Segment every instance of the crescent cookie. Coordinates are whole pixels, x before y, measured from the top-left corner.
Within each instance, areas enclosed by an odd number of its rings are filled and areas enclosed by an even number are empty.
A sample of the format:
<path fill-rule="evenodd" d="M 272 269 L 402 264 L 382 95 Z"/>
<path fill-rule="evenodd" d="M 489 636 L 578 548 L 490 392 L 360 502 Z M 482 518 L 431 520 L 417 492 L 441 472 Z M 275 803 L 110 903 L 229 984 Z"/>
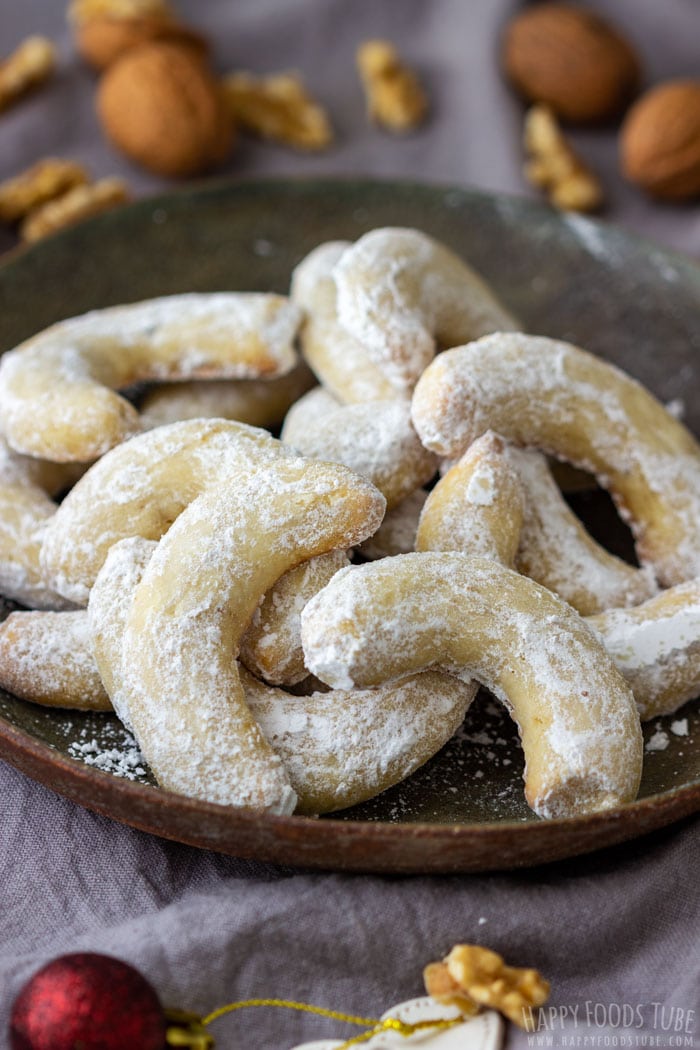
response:
<path fill-rule="evenodd" d="M 493 559 L 509 567 L 513 566 L 518 548 L 523 521 L 525 498 L 520 479 L 509 458 L 507 444 L 501 437 L 489 431 L 471 445 L 464 455 L 440 480 L 428 495 L 417 529 L 415 551 L 461 551 L 468 554 Z"/>
<path fill-rule="evenodd" d="M 603 600 L 643 600 L 645 585 L 655 596 L 631 609 L 612 608 L 585 619 L 602 641 L 617 667 L 631 686 L 642 721 L 670 713 L 700 693 L 700 582 L 676 585 L 657 596 L 645 573 L 619 562 L 606 573 L 606 559 L 612 557 L 590 540 L 563 501 L 541 454 L 515 449 L 490 431 L 476 441 L 430 493 L 418 527 L 416 550 L 455 551 L 487 557 L 517 570 L 556 593 L 584 615 Z"/>
<path fill-rule="evenodd" d="M 300 309 L 284 297 L 265 293 L 211 293 L 170 296 L 93 312 L 55 324 L 1 357 L 0 366 L 0 418 L 7 441 L 14 450 L 57 461 L 86 461 L 94 459 L 141 429 L 137 410 L 115 391 L 149 380 L 225 378 L 232 379 L 270 377 L 289 372 L 298 361 L 292 344 L 302 319 Z"/>
<path fill-rule="evenodd" d="M 405 778 L 441 748 L 460 725 L 476 689 L 444 674 L 426 673 L 411 676 L 396 684 L 375 689 L 325 692 L 315 691 L 301 697 L 260 682 L 242 667 L 240 674 L 246 702 L 269 744 L 282 761 L 298 799 L 296 813 L 325 813 L 360 803 Z M 90 621 L 96 653 L 103 671 L 119 664 L 123 631 L 135 589 L 156 546 L 151 540 L 124 540 L 111 549 L 90 596 L 89 610 L 78 613 Z M 129 724 L 128 714 L 119 696 L 113 696 L 123 722 Z M 110 676 L 110 690 L 115 688 Z"/>
<path fill-rule="evenodd" d="M 81 610 L 89 626 L 90 650 L 115 713 L 128 730 L 134 732 L 128 707 L 128 698 L 122 687 L 121 658 L 123 636 L 136 588 L 141 581 L 157 545 L 156 541 L 132 536 L 117 542 L 110 548 L 90 593 L 87 610 Z"/>
<path fill-rule="evenodd" d="M 538 452 L 516 449 L 490 430 L 475 441 L 432 491 L 423 512 L 417 535 L 416 550 L 456 551 L 491 558 L 515 569 L 558 594 L 584 616 L 613 606 L 634 605 L 658 592 L 651 571 L 636 569 L 612 555 L 593 540 L 565 502 L 551 474 L 545 457 Z"/>
<path fill-rule="evenodd" d="M 401 228 L 385 228 L 370 231 L 344 252 L 333 269 L 337 292 L 337 310 L 340 323 L 365 349 L 370 358 L 398 391 L 409 392 L 435 354 L 437 345 L 454 346 L 494 331 L 506 331 L 520 326 L 498 301 L 488 286 L 469 266 L 443 245 L 418 230 Z"/>
<path fill-rule="evenodd" d="M 56 512 L 57 507 L 52 498 L 73 483 L 77 475 L 75 467 L 51 463 L 17 454 L 0 437 L 0 594 L 31 608 L 46 609 L 63 609 L 68 604 L 64 598 L 45 584 L 40 566 L 40 549 L 47 524 Z"/>
<path fill-rule="evenodd" d="M 220 380 L 165 383 L 151 387 L 139 401 L 140 425 L 144 430 L 187 419 L 202 418 L 218 418 L 229 419 L 268 429 L 278 426 L 293 403 L 313 385 L 314 379 L 307 366 L 302 363 L 287 374 L 272 379 Z"/>
<path fill-rule="evenodd" d="M 375 400 L 388 400 L 402 396 L 368 355 L 365 349 L 338 321 L 336 302 L 336 288 L 333 272 L 335 265 L 350 246 L 350 242 L 336 241 L 320 245 L 301 261 L 293 272 L 290 293 L 291 299 L 304 309 L 306 317 L 300 333 L 301 353 L 320 382 L 340 403 L 362 403 Z"/>
<path fill-rule="evenodd" d="M 307 601 L 327 584 L 334 574 L 351 563 L 345 551 L 336 550 L 316 557 L 297 566 L 280 578 L 262 600 L 242 638 L 240 656 L 242 663 L 253 673 L 272 685 L 295 685 L 308 676 L 301 641 L 301 612 Z"/>
<path fill-rule="evenodd" d="M 307 457 L 342 463 L 371 480 L 387 499 L 387 507 L 392 508 L 433 477 L 438 467 L 437 458 L 423 446 L 414 429 L 410 417 L 410 405 L 406 402 L 393 400 L 340 406 L 333 411 L 323 411 L 315 423 L 309 422 L 304 430 L 295 426 L 293 446 Z M 282 431 L 282 440 L 289 444 L 290 428 L 285 426 Z"/>
<path fill-rule="evenodd" d="M 302 638 L 308 668 L 333 688 L 367 687 L 419 670 L 440 667 L 467 679 L 476 678 L 506 704 L 518 724 L 526 760 L 525 793 L 530 806 L 542 817 L 564 817 L 604 810 L 634 800 L 639 786 L 642 764 L 642 736 L 632 692 L 591 630 L 567 604 L 544 588 L 493 561 L 459 553 L 412 553 L 342 570 L 307 606 L 302 615 Z"/>
<path fill-rule="evenodd" d="M 588 624 L 600 638 L 618 668 L 631 686 L 642 721 L 670 714 L 700 693 L 700 582 L 692 581 L 676 586 L 633 609 L 615 609 L 587 618 Z M 94 662 L 84 610 L 69 613 L 14 612 L 0 626 L 0 686 L 23 699 L 41 704 L 90 710 L 108 710 L 111 706 Z M 156 543 L 137 539 L 121 541 L 112 548 L 90 595 L 89 609 L 102 606 L 102 623 L 120 617 L 118 635 L 108 641 L 113 648 L 121 643 L 122 623 L 135 586 Z M 96 631 L 93 624 L 93 642 L 100 645 L 104 629 Z M 99 591 L 108 580 L 109 588 L 106 599 Z M 128 716 L 122 707 L 119 716 L 128 727 Z M 306 564 L 323 561 L 333 555 L 327 555 Z M 138 552 L 146 548 L 140 561 L 135 560 Z M 110 664 L 102 660 L 103 671 Z M 118 708 L 112 686 L 112 699 Z M 364 551 L 371 539 L 360 547 Z"/>
<path fill-rule="evenodd" d="M 294 445 L 301 440 L 309 427 L 313 427 L 324 418 L 337 410 L 341 404 L 328 389 L 322 386 L 315 386 L 299 398 L 289 409 L 285 417 L 280 437 L 286 444 Z"/>
<path fill-rule="evenodd" d="M 591 472 L 609 492 L 634 533 L 640 564 L 652 566 L 659 582 L 666 587 L 700 575 L 700 448 L 690 432 L 641 385 L 615 367 L 567 343 L 542 337 L 510 333 L 492 335 L 440 355 L 423 374 L 414 392 L 412 418 L 424 445 L 442 456 L 457 456 L 489 428 L 519 445 L 534 446 Z"/>
<path fill-rule="evenodd" d="M 57 591 L 77 604 L 85 606 L 92 585 L 110 546 L 119 540 L 131 536 L 158 539 L 192 500 L 219 478 L 247 472 L 263 463 L 283 457 L 291 458 L 293 453 L 267 432 L 234 421 L 207 419 L 179 422 L 139 435 L 113 449 L 93 465 L 68 494 L 46 528 L 41 551 L 41 563 L 44 576 Z"/>
<path fill-rule="evenodd" d="M 460 727 L 477 688 L 440 672 L 422 672 L 376 688 L 316 692 L 300 697 L 262 683 L 242 670 L 241 677 L 249 706 L 269 744 L 282 760 L 298 799 L 296 813 L 310 814 L 331 812 L 361 803 L 405 779 L 441 749 Z"/>
<path fill-rule="evenodd" d="M 296 800 L 281 762 L 264 738 L 245 701 L 236 662 L 242 635 L 266 591 L 286 572 L 303 561 L 332 549 L 347 549 L 374 532 L 385 510 L 384 498 L 369 482 L 339 465 L 282 457 L 250 476 L 224 480 L 195 499 L 177 519 L 157 546 L 135 591 L 123 637 L 121 665 L 109 671 L 123 697 L 136 738 L 161 787 L 221 804 L 261 807 L 277 813 L 292 813 Z"/>
<path fill-rule="evenodd" d="M 522 528 L 515 566 L 518 570 L 561 596 L 582 615 L 587 616 L 610 608 L 637 605 L 659 592 L 651 568 L 635 568 L 607 551 L 593 539 L 563 498 L 545 457 L 536 452 L 511 446 L 508 453 L 517 470 L 526 495 Z"/>
<path fill-rule="evenodd" d="M 84 610 L 62 612 L 36 611 L 11 613 L 0 625 L 0 687 L 23 699 L 47 706 L 99 711 L 111 710 L 111 705 L 93 657 L 87 618 Z"/>
<path fill-rule="evenodd" d="M 632 688 L 642 721 L 674 712 L 687 701 L 700 695 L 700 579 L 674 586 L 634 608 L 609 610 L 587 618 L 588 624 L 600 638 L 617 666 Z"/>
<path fill-rule="evenodd" d="M 262 465 L 283 457 L 291 460 L 293 452 L 266 432 L 233 421 L 199 420 L 178 423 L 138 436 L 112 450 L 95 465 L 70 492 L 45 530 L 41 554 L 44 573 L 62 594 L 69 595 L 76 604 L 85 604 L 110 547 L 121 539 L 134 536 L 157 540 L 191 501 L 205 489 L 235 475 L 245 477 Z M 328 581 L 327 569 L 311 561 L 277 582 L 264 602 L 264 611 L 246 636 L 245 653 L 252 669 L 278 683 L 291 684 L 303 676 L 303 655 L 299 638 L 298 611 L 310 593 L 315 578 L 319 588 Z M 338 555 L 333 553 L 324 564 L 337 563 Z"/>

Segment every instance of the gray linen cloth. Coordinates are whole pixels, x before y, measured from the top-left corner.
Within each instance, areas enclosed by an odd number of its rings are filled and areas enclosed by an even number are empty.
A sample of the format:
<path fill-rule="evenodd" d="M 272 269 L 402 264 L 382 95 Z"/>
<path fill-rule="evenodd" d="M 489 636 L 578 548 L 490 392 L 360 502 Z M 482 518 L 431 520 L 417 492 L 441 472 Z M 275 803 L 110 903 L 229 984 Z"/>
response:
<path fill-rule="evenodd" d="M 698 1037 L 698 828 L 693 820 L 602 853 L 525 872 L 474 877 L 400 878 L 301 873 L 237 860 L 156 839 L 87 812 L 4 765 L 0 767 L 0 1046 L 13 997 L 32 972 L 56 954 L 74 950 L 100 950 L 130 961 L 150 977 L 165 1002 L 205 1012 L 229 1000 L 258 996 L 288 997 L 370 1015 L 422 992 L 421 968 L 460 940 L 486 943 L 515 963 L 537 966 L 552 980 L 555 1007 L 580 1007 L 577 1018 L 557 1012 L 550 1045 L 614 1046 L 616 1017 L 623 1003 L 641 1008 L 645 1033 L 666 1046 L 681 1022 L 685 1047 Z M 516 5 L 508 0 L 212 0 L 183 2 L 181 12 L 213 37 L 218 68 L 298 69 L 332 111 L 339 140 L 329 153 L 307 157 L 267 144 L 242 140 L 227 170 L 234 175 L 351 173 L 409 176 L 527 194 L 520 173 L 520 106 L 498 76 L 495 58 L 500 27 Z M 64 4 L 53 0 L 0 5 L 0 49 L 4 54 L 29 32 L 44 32 L 59 42 L 62 66 L 57 82 L 0 119 L 0 179 L 51 153 L 82 159 L 97 176 L 122 172 L 138 194 L 163 189 L 163 182 L 133 169 L 103 142 L 93 108 L 93 78 L 75 58 L 64 19 Z M 406 139 L 394 139 L 368 127 L 352 62 L 357 42 L 376 34 L 395 40 L 420 71 L 430 91 L 434 116 L 425 129 Z M 700 74 L 700 7 L 695 0 L 591 0 L 590 6 L 612 16 L 643 53 L 647 81 Z M 602 174 L 611 205 L 606 218 L 690 254 L 700 254 L 700 209 L 653 204 L 623 182 L 617 170 L 615 129 L 578 132 L 574 138 Z M 287 1049 L 298 1042 L 354 1034 L 328 1021 L 274 1011 L 257 1011 L 224 1019 L 215 1028 L 218 1046 Z M 510 1045 L 525 1048 L 528 1038 L 510 1029 Z"/>

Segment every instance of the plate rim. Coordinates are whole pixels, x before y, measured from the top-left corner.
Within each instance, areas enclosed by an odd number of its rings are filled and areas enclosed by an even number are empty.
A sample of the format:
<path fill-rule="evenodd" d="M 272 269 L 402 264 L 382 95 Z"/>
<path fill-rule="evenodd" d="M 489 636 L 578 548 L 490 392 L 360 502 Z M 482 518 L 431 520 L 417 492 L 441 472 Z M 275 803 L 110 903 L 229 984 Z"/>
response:
<path fill-rule="evenodd" d="M 604 812 L 544 821 L 427 822 L 350 821 L 329 817 L 282 816 L 198 800 L 143 783 L 120 778 L 64 754 L 0 715 L 0 757 L 31 777 L 35 781 L 83 806 L 129 826 L 176 841 L 231 855 L 320 870 L 425 874 L 507 870 L 565 859 L 641 836 L 700 810 L 700 780 L 669 789 Z M 562 218 L 547 203 L 517 194 L 494 193 L 466 184 L 406 178 L 332 175 L 314 176 L 295 175 L 208 179 L 139 198 L 120 207 L 134 214 L 186 203 L 187 199 L 248 192 L 263 193 L 272 188 L 279 192 L 293 185 L 313 194 L 330 190 L 402 186 L 406 191 L 433 194 L 455 192 L 472 201 L 508 202 L 530 213 Z M 332 857 L 319 861 L 302 853 L 305 843 L 294 845 L 295 831 L 306 831 L 313 840 L 322 828 L 350 842 L 357 838 L 393 845 L 411 839 L 418 843 L 514 840 L 548 837 L 553 842 L 548 854 L 502 863 L 497 856 L 490 861 L 458 862 L 456 868 L 444 859 L 432 864 L 430 858 L 414 859 L 403 865 L 384 864 L 378 855 L 369 865 L 346 856 L 340 865 Z M 120 799 L 138 803 L 143 814 L 164 808 L 228 823 L 231 829 L 256 824 L 263 818 L 267 827 L 290 835 L 290 841 L 274 859 L 249 851 L 238 852 L 203 835 L 199 843 L 163 829 L 155 831 L 143 821 L 114 815 L 105 807 L 80 797 L 80 788 L 94 787 L 100 798 L 115 791 Z M 700 261 L 639 234 L 598 219 L 575 216 L 607 237 L 618 237 L 640 251 L 681 266 L 692 280 L 700 281 Z M 106 212 L 33 244 L 19 245 L 0 259 L 0 276 L 27 256 L 42 251 L 48 241 L 55 245 L 83 235 L 89 237 L 116 213 Z M 557 842 L 574 829 L 591 835 L 591 844 L 557 851 Z M 59 787 L 51 782 L 58 770 L 64 779 Z M 645 827 L 640 832 L 634 818 L 642 818 Z"/>
<path fill-rule="evenodd" d="M 317 189 L 351 187 L 399 186 L 409 191 L 449 194 L 453 192 L 488 201 L 509 203 L 564 222 L 575 232 L 575 224 L 587 224 L 609 236 L 619 236 L 654 254 L 660 253 L 683 266 L 696 271 L 695 277 L 700 281 L 700 259 L 657 241 L 645 235 L 594 215 L 559 211 L 542 199 L 512 192 L 492 191 L 466 183 L 395 176 L 348 175 L 328 173 L 320 176 L 291 175 L 221 176 L 193 180 L 181 185 L 141 196 L 83 220 L 78 224 L 61 229 L 37 241 L 18 244 L 5 251 L 0 259 L 0 271 L 29 254 L 39 253 L 47 243 L 56 243 L 74 236 L 77 231 L 89 231 L 125 211 L 135 212 L 151 207 L 157 207 L 192 196 L 206 196 L 234 190 L 258 192 L 269 187 L 299 186 Z"/>
<path fill-rule="evenodd" d="M 700 781 L 651 795 L 606 811 L 565 818 L 470 823 L 425 822 L 345 821 L 332 817 L 285 816 L 245 807 L 239 808 L 192 798 L 141 782 L 121 778 L 65 755 L 0 716 L 0 758 L 56 793 L 118 822 L 160 837 L 244 859 L 263 859 L 278 865 L 296 865 L 314 870 L 408 874 L 446 874 L 510 870 L 563 860 L 637 838 L 689 816 L 700 810 Z M 324 840 L 328 831 L 334 832 L 350 846 L 357 838 L 383 845 L 403 844 L 407 838 L 423 843 L 442 842 L 447 844 L 510 840 L 516 849 L 534 836 L 551 838 L 549 856 L 530 856 L 505 866 L 496 859 L 465 864 L 456 857 L 456 867 L 442 860 L 436 866 L 414 858 L 397 867 L 395 863 L 384 864 L 379 856 L 369 867 L 362 857 L 356 865 L 348 855 L 339 866 L 333 859 L 317 860 L 304 853 L 308 838 L 295 849 L 296 832 L 308 832 L 312 839 L 318 836 Z M 123 803 L 140 802 L 140 813 L 154 818 L 161 807 L 227 824 L 231 833 L 264 820 L 268 827 L 289 835 L 291 842 L 272 859 L 247 850 L 239 852 L 227 845 L 214 844 L 216 836 L 203 834 L 198 842 L 158 829 L 143 819 L 116 817 L 98 802 L 83 799 L 76 793 L 87 785 L 97 788 L 99 796 L 117 791 Z M 557 838 L 565 838 L 572 829 L 594 835 L 593 845 L 582 844 L 580 848 L 561 850 Z M 630 827 L 626 817 L 646 817 L 643 831 Z M 68 790 L 51 782 L 57 770 L 65 774 Z M 36 762 L 44 775 L 36 776 L 26 770 Z"/>

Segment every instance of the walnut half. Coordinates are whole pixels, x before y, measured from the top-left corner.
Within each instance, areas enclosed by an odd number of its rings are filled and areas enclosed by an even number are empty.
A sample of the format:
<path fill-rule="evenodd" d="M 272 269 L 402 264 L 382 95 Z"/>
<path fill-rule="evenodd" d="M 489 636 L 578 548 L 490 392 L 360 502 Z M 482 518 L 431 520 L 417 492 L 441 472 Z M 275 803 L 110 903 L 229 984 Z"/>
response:
<path fill-rule="evenodd" d="M 552 110 L 544 105 L 535 105 L 526 113 L 524 131 L 524 148 L 530 159 L 525 168 L 525 175 L 530 183 L 544 190 L 555 207 L 567 211 L 591 212 L 599 209 L 603 202 L 603 189 L 597 177 L 575 152 L 563 134 Z"/>
<path fill-rule="evenodd" d="M 533 1030 L 533 1009 L 546 1002 L 550 989 L 549 983 L 534 969 L 509 967 L 498 953 L 477 945 L 458 944 L 443 961 L 429 964 L 424 971 L 425 989 L 436 1001 L 455 1006 L 465 1014 L 473 1014 L 482 1006 L 499 1011 L 515 1024 L 527 1030 Z"/>
<path fill-rule="evenodd" d="M 401 133 L 411 131 L 424 121 L 428 108 L 427 97 L 414 71 L 403 62 L 393 44 L 383 40 L 368 40 L 358 48 L 356 59 L 360 77 L 364 87 L 369 119 L 392 132 Z"/>

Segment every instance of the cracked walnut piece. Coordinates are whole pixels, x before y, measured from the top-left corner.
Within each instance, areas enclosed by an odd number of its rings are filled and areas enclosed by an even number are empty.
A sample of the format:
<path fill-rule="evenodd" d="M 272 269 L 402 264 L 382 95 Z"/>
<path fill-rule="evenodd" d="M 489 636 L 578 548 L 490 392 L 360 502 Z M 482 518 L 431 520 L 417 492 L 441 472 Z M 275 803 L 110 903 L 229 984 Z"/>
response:
<path fill-rule="evenodd" d="M 68 12 L 68 18 L 73 28 L 77 50 L 83 59 L 98 71 L 105 70 L 126 52 L 149 42 L 161 40 L 191 48 L 203 59 L 208 54 L 208 43 L 202 35 L 179 20 L 167 0 L 73 0 Z"/>
<path fill-rule="evenodd" d="M 549 996 L 550 985 L 535 969 L 508 967 L 500 955 L 489 949 L 475 945 L 460 944 L 455 946 L 442 962 L 431 963 L 424 969 L 424 979 L 427 992 L 439 1002 L 455 1006 L 465 1014 L 473 1014 L 482 1006 L 497 1010 L 519 1027 L 531 1031 L 533 1023 L 533 1008 L 543 1005 Z"/>
<path fill-rule="evenodd" d="M 56 59 L 56 52 L 53 44 L 46 38 L 39 36 L 28 37 L 9 57 L 0 63 L 0 113 L 27 93 L 45 82 L 54 71 Z"/>
<path fill-rule="evenodd" d="M 20 227 L 20 238 L 26 242 L 34 242 L 61 230 L 112 208 L 129 200 L 129 192 L 124 181 L 115 177 L 108 177 L 94 183 L 77 185 L 60 196 L 32 210 Z"/>
<path fill-rule="evenodd" d="M 75 24 L 80 24 L 92 19 L 105 17 L 129 19 L 155 15 L 160 17 L 175 18 L 169 0 L 72 0 L 68 10 L 68 19 Z"/>
<path fill-rule="evenodd" d="M 327 113 L 308 93 L 300 79 L 295 74 L 277 74 L 265 77 L 256 77 L 245 72 L 237 72 L 224 77 L 222 81 L 223 94 L 228 108 L 237 125 L 261 137 L 303 150 L 322 150 L 333 141 L 333 131 Z"/>
<path fill-rule="evenodd" d="M 38 207 L 58 197 L 77 186 L 88 182 L 88 175 L 84 168 L 73 161 L 50 157 L 39 161 L 14 177 L 0 183 L 0 221 L 8 223 L 18 222 Z"/>
<path fill-rule="evenodd" d="M 427 97 L 414 71 L 402 61 L 395 47 L 390 42 L 379 40 L 368 40 L 359 47 L 356 57 L 357 65 L 366 95 L 368 114 L 371 120 L 393 132 L 408 132 L 419 126 L 425 118 L 428 107 Z"/>
<path fill-rule="evenodd" d="M 545 105 L 535 105 L 526 113 L 524 131 L 524 148 L 529 157 L 524 173 L 529 182 L 545 191 L 551 204 L 564 211 L 588 212 L 597 210 L 603 203 L 603 192 L 601 184 L 597 177 L 575 152 L 563 134 L 552 109 Z"/>

